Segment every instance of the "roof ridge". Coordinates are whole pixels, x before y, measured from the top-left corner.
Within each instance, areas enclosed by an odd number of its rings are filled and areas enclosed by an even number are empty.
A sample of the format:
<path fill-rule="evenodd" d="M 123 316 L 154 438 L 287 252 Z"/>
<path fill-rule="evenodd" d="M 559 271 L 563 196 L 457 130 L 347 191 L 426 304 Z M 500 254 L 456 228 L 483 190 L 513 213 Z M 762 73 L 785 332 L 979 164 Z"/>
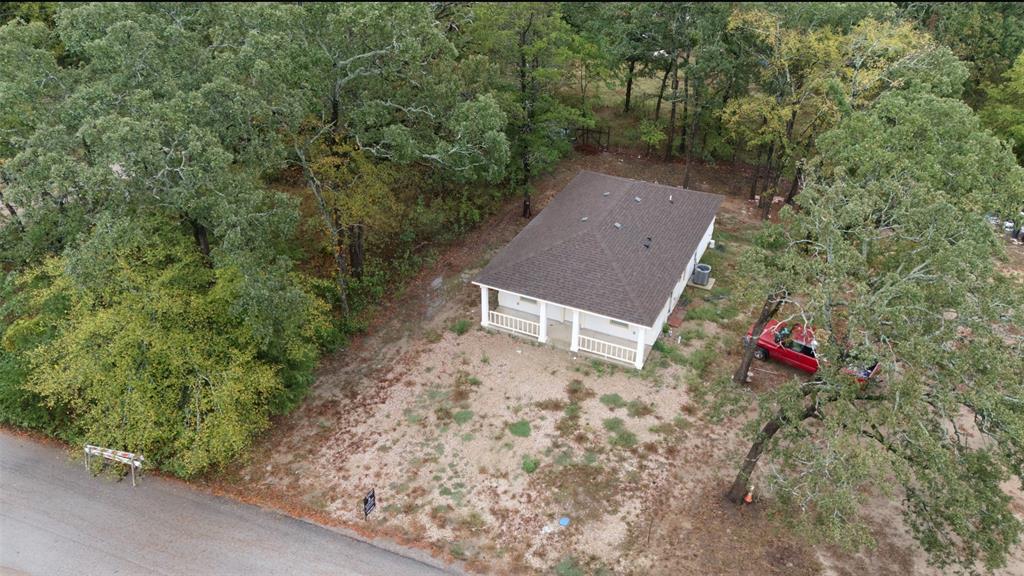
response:
<path fill-rule="evenodd" d="M 579 229 L 579 231 L 564 237 L 555 242 L 528 253 L 518 259 L 503 263 L 502 266 L 506 267 L 518 265 L 543 254 L 561 247 L 567 242 L 580 236 L 582 236 L 592 231 L 586 228 Z"/>
<path fill-rule="evenodd" d="M 604 238 L 599 235 L 593 234 L 611 266 L 615 271 L 620 284 L 624 288 L 623 292 L 629 297 L 631 307 L 634 313 L 639 313 L 642 309 L 632 288 L 632 284 L 625 278 L 617 260 L 613 257 L 614 253 L 607 245 Z M 632 201 L 635 196 L 633 192 L 636 187 L 640 182 L 635 180 L 627 179 L 632 182 L 624 195 L 614 207 L 616 208 L 624 202 Z"/>

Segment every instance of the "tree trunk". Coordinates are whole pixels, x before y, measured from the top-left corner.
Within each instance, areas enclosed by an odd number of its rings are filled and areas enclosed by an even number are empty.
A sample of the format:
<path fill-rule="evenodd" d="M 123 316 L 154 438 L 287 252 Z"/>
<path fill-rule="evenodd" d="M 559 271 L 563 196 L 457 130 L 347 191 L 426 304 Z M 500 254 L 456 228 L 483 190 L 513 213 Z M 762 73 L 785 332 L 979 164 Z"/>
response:
<path fill-rule="evenodd" d="M 788 296 L 785 292 L 776 292 L 769 295 L 764 302 L 761 312 L 751 331 L 751 337 L 744 337 L 744 351 L 740 366 L 734 374 L 732 381 L 743 384 L 747 382 L 747 378 L 757 345 L 757 341 L 765 326 L 777 313 Z"/>
<path fill-rule="evenodd" d="M 625 92 L 625 96 L 624 113 L 628 113 L 630 110 L 631 98 L 636 62 L 635 60 L 630 60 L 628 65 L 627 78 Z"/>
<path fill-rule="evenodd" d="M 663 98 L 668 78 L 671 72 L 672 68 L 670 67 L 666 68 L 660 87 L 658 96 L 654 118 L 655 123 L 660 117 L 660 111 L 662 106 Z"/>
<path fill-rule="evenodd" d="M 334 253 L 336 265 L 338 271 L 337 278 L 337 282 L 339 290 L 339 299 L 342 309 L 343 314 L 347 315 L 349 312 L 349 306 L 347 298 L 347 281 L 348 271 L 345 257 L 344 234 L 344 229 L 340 223 L 341 219 L 337 209 L 333 209 L 328 219 L 334 245 Z"/>
<path fill-rule="evenodd" d="M 758 153 L 755 162 L 755 170 L 749 194 L 749 199 L 753 200 L 757 193 L 757 188 L 762 167 L 762 159 L 763 147 L 758 150 Z"/>
<path fill-rule="evenodd" d="M 683 183 L 683 188 L 689 188 L 690 169 L 693 162 L 693 151 L 697 133 L 699 116 L 697 112 L 700 104 L 699 99 L 699 88 L 695 84 L 692 104 L 694 109 L 691 113 L 691 124 L 688 136 L 690 140 L 689 145 L 685 147 L 686 165 L 684 170 Z"/>
<path fill-rule="evenodd" d="M 356 278 L 362 278 L 364 265 L 364 228 L 362 224 L 351 224 L 348 229 L 349 239 L 349 252 L 350 268 L 352 276 Z"/>
<path fill-rule="evenodd" d="M 336 209 L 330 211 L 322 191 L 320 181 L 316 178 L 304 156 L 300 154 L 303 169 L 307 180 L 307 184 L 317 201 L 317 205 L 323 221 L 331 236 L 337 272 L 336 281 L 339 292 L 339 303 L 343 314 L 348 316 L 349 308 L 347 296 L 347 268 L 345 260 L 344 239 L 343 229 L 339 224 L 341 219 Z"/>
<path fill-rule="evenodd" d="M 529 148 L 525 145 L 526 138 L 532 131 L 532 123 L 534 111 L 534 100 L 531 85 L 532 79 L 529 74 L 526 50 L 526 46 L 533 20 L 533 14 L 531 14 L 526 25 L 520 32 L 518 47 L 519 51 L 519 78 L 521 99 L 526 110 L 526 116 L 525 123 L 521 131 L 524 144 L 521 147 L 522 186 L 524 196 L 522 218 L 529 218 L 532 214 L 528 184 L 530 173 Z"/>
<path fill-rule="evenodd" d="M 765 447 L 786 422 L 782 414 L 778 412 L 775 417 L 765 424 L 751 446 L 726 497 L 733 503 L 738 505 L 742 504 L 746 495 L 750 490 L 750 479 L 759 460 L 764 451 Z M 799 421 L 809 418 L 818 412 L 813 405 L 805 409 Z"/>
<path fill-rule="evenodd" d="M 746 495 L 750 489 L 750 479 L 766 445 L 782 426 L 781 418 L 776 417 L 766 423 L 753 443 L 748 452 L 727 495 L 728 499 L 735 504 L 742 504 Z"/>
<path fill-rule="evenodd" d="M 782 173 L 781 166 L 777 166 L 774 179 L 769 191 L 766 191 L 762 196 L 763 202 L 761 220 L 769 220 L 771 208 L 780 182 Z M 781 157 L 779 163 L 781 165 Z"/>
<path fill-rule="evenodd" d="M 208 237 L 208 232 L 205 226 L 204 226 L 195 219 L 189 218 L 189 220 L 197 246 L 204 257 L 208 260 L 210 255 L 210 249 Z"/>
<path fill-rule="evenodd" d="M 761 196 L 759 206 L 763 208 L 763 204 L 765 195 L 771 182 L 773 161 L 775 156 L 775 142 L 773 141 L 769 146 L 765 161 L 764 183 L 759 196 Z"/>
<path fill-rule="evenodd" d="M 7 202 L 3 195 L 2 189 L 0 189 L 0 203 L 6 210 L 9 213 L 18 229 L 24 231 L 24 225 L 19 215 L 14 206 Z"/>
<path fill-rule="evenodd" d="M 675 136 L 675 122 L 677 110 L 679 81 L 678 74 L 678 59 L 679 55 L 675 53 L 675 58 L 673 67 L 672 100 L 670 111 L 670 117 L 668 127 L 668 136 L 665 147 L 664 158 L 665 161 L 671 161 L 671 154 Z"/>
<path fill-rule="evenodd" d="M 790 189 L 785 199 L 785 204 L 793 205 L 795 196 L 798 191 L 800 178 L 802 177 L 802 168 L 803 170 L 802 162 L 798 162 Z"/>
<path fill-rule="evenodd" d="M 688 119 L 690 114 L 689 85 L 689 69 L 690 49 L 688 49 L 684 56 L 684 61 L 686 65 L 683 83 L 682 104 L 681 136 L 680 141 L 680 152 L 685 154 L 687 149 Z"/>

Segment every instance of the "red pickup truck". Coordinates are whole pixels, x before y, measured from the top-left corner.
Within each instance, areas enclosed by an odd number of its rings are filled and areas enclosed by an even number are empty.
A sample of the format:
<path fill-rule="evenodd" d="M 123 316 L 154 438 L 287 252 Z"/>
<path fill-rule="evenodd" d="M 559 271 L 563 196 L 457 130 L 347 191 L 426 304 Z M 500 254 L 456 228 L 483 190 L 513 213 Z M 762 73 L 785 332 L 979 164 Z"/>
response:
<path fill-rule="evenodd" d="M 819 364 L 815 354 L 817 343 L 814 339 L 813 329 L 805 329 L 802 325 L 796 324 L 791 327 L 784 323 L 776 320 L 770 320 L 757 340 L 757 348 L 754 353 L 755 358 L 762 360 L 771 358 L 798 369 L 810 373 L 814 373 L 819 369 Z M 752 335 L 752 328 L 747 335 L 748 340 Z"/>
<path fill-rule="evenodd" d="M 811 374 L 817 372 L 820 363 L 815 351 L 817 346 L 812 329 L 796 324 L 791 326 L 776 320 L 769 320 L 757 341 L 757 347 L 754 353 L 755 359 L 764 360 L 770 358 Z M 880 364 L 876 362 L 867 369 L 847 368 L 843 371 L 854 376 L 858 382 L 864 382 L 875 377 L 879 369 Z M 750 329 L 745 340 L 749 341 L 753 328 Z"/>

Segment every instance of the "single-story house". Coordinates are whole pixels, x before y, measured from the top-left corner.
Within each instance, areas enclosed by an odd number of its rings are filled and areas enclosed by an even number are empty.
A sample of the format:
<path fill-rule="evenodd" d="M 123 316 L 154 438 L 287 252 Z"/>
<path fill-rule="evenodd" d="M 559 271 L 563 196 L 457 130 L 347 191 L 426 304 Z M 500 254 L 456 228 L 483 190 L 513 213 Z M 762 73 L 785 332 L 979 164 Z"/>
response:
<path fill-rule="evenodd" d="M 712 238 L 716 213 L 723 199 L 717 195 L 585 171 L 579 173 L 516 237 L 495 256 L 473 282 L 481 289 L 481 326 L 509 332 L 576 352 L 581 352 L 640 368 Z"/>

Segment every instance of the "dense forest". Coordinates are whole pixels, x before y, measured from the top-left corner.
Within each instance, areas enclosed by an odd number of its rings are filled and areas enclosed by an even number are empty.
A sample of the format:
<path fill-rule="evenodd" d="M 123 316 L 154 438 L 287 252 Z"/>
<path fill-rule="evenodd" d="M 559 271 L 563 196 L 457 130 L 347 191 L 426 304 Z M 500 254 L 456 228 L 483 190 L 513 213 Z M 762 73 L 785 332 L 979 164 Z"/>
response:
<path fill-rule="evenodd" d="M 738 499 L 768 441 L 777 449 L 791 504 L 818 501 L 817 527 L 835 540 L 863 541 L 846 518 L 883 457 L 852 440 L 866 437 L 883 444 L 893 474 L 909 486 L 915 533 L 940 562 L 1000 564 L 1020 533 L 998 484 L 1024 467 L 1021 349 L 1002 346 L 992 323 L 1021 321 L 1021 293 L 994 272 L 1002 250 L 981 216 L 1015 217 L 1024 204 L 1024 5 L 1012 3 L 144 3 L 14 3 L 0 10 L 0 421 L 64 439 L 144 452 L 159 468 L 186 478 L 228 464 L 244 454 L 271 420 L 301 403 L 319 358 L 363 329 L 379 304 L 444 246 L 473 228 L 511 197 L 520 198 L 528 216 L 533 181 L 571 153 L 576 129 L 612 129 L 614 145 L 677 164 L 688 183 L 691 165 L 721 162 L 754 167 L 741 195 L 758 200 L 763 219 L 777 197 L 794 207 L 760 236 L 749 274 L 778 279 L 765 293 L 761 324 L 805 289 L 803 313 L 828 320 L 833 358 L 877 358 L 880 347 L 891 351 L 890 364 L 920 368 L 884 392 L 854 388 L 834 374 L 782 389 L 762 401 L 763 425 L 733 492 Z M 927 432 L 949 424 L 943 413 L 967 404 L 998 447 L 963 454 Z M 932 336 L 955 317 L 992 336 L 956 345 Z M 814 434 L 799 425 L 809 419 L 825 422 Z M 824 451 L 815 440 L 824 434 L 836 440 Z"/>

